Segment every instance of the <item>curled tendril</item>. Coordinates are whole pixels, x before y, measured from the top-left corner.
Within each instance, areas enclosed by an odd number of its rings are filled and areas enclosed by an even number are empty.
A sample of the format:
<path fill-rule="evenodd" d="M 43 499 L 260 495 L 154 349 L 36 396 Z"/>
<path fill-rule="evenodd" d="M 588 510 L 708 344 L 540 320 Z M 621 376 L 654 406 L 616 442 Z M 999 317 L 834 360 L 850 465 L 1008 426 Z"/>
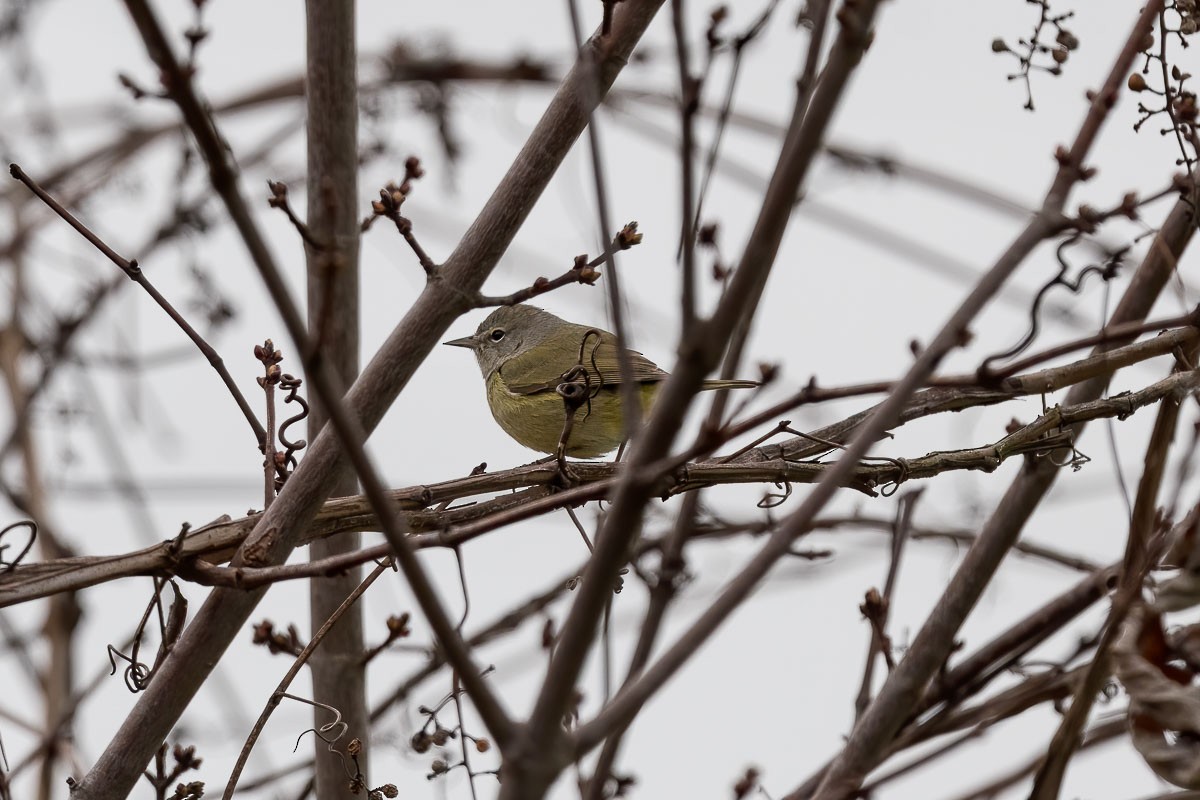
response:
<path fill-rule="evenodd" d="M 592 410 L 591 402 L 603 386 L 603 376 L 596 361 L 596 353 L 599 343 L 590 352 L 591 371 L 584 365 L 584 351 L 588 340 L 594 336 L 599 340 L 602 334 L 596 329 L 590 329 L 585 332 L 581 341 L 577 363 L 560 375 L 555 391 L 563 399 L 566 413 L 563 432 L 560 438 L 559 448 L 560 467 L 565 470 L 565 463 L 561 460 L 575 423 L 575 414 L 580 407 L 586 405 L 587 409 L 583 419 L 587 420 Z M 592 385 L 593 371 L 598 378 L 594 390 Z"/>
<path fill-rule="evenodd" d="M 329 746 L 330 752 L 337 752 L 333 746 L 348 730 L 349 724 L 339 719 L 333 722 L 327 723 L 319 728 L 310 728 L 301 732 L 296 741 L 293 752 L 296 752 L 303 735 L 310 733 L 319 738 Z M 336 734 L 331 733 L 336 730 Z"/>
<path fill-rule="evenodd" d="M 36 540 L 39 528 L 34 520 L 21 520 L 11 523 L 0 530 L 0 575 L 13 570 L 31 550 Z M 26 528 L 28 532 L 28 538 L 21 550 L 13 559 L 7 561 L 4 557 L 4 553 L 11 545 L 3 543 L 3 538 L 11 531 L 18 528 Z"/>
<path fill-rule="evenodd" d="M 792 495 L 793 487 L 790 481 L 774 482 L 774 484 L 777 488 L 782 490 L 782 494 L 767 492 L 758 502 L 756 506 L 761 509 L 770 509 L 775 508 L 783 504 Z"/>
<path fill-rule="evenodd" d="M 591 402 L 604 386 L 604 379 L 596 360 L 596 351 L 600 345 L 601 332 L 593 327 L 585 332 L 580 343 L 577 363 L 560 376 L 560 383 L 556 390 L 573 410 L 586 403 L 587 409 L 583 419 L 587 419 L 592 411 Z M 598 341 L 587 355 L 592 368 L 590 372 L 585 365 L 584 352 L 588 342 L 594 336 Z M 592 371 L 597 377 L 597 382 L 593 390 L 592 386 Z"/>
<path fill-rule="evenodd" d="M 591 378 L 586 368 L 581 364 L 577 364 L 569 369 L 560 376 L 560 382 L 556 388 L 556 393 L 560 395 L 568 405 L 576 408 L 590 400 L 593 395 L 591 391 Z"/>
<path fill-rule="evenodd" d="M 979 369 L 979 374 L 985 377 L 995 372 L 992 367 L 993 363 L 1010 359 L 1025 351 L 1037 337 L 1040 329 L 1040 313 L 1042 304 L 1049 291 L 1056 286 L 1064 286 L 1070 293 L 1077 294 L 1081 291 L 1085 281 L 1089 275 L 1096 274 L 1105 282 L 1114 278 L 1123 264 L 1126 250 L 1122 249 L 1110 254 L 1102 265 L 1090 265 L 1081 270 L 1077 277 L 1073 280 L 1066 277 L 1071 268 L 1065 257 L 1066 249 L 1075 245 L 1082 238 L 1082 233 L 1076 233 L 1060 243 L 1056 250 L 1056 259 L 1059 264 L 1059 270 L 1056 276 L 1041 287 L 1035 297 L 1031 307 L 1029 329 L 1019 342 L 1008 350 L 986 357 Z"/>
<path fill-rule="evenodd" d="M 902 458 L 878 457 L 870 457 L 887 461 L 897 468 L 898 472 L 897 476 L 880 488 L 880 495 L 886 498 L 893 496 L 900 487 L 909 477 L 909 466 L 907 460 Z"/>
<path fill-rule="evenodd" d="M 294 751 L 298 750 L 300 742 L 305 734 L 311 733 L 328 745 L 329 752 L 341 754 L 333 745 L 348 731 L 349 725 L 342 720 L 342 716 L 339 710 L 334 706 L 314 701 L 285 692 L 277 692 L 277 698 L 287 698 L 328 711 L 334 715 L 333 720 L 320 726 L 320 728 L 310 728 L 303 731 L 297 738 Z M 336 735 L 330 732 L 337 730 Z"/>
<path fill-rule="evenodd" d="M 1057 450 L 1051 451 L 1045 455 L 1055 466 L 1060 467 L 1070 466 L 1074 472 L 1080 471 L 1084 465 L 1091 461 L 1090 457 L 1072 446 L 1069 455 L 1066 459 L 1061 461 L 1055 458 L 1054 454 Z"/>
<path fill-rule="evenodd" d="M 279 384 L 281 388 L 289 391 L 283 402 L 288 403 L 296 402 L 300 407 L 301 411 L 288 419 L 279 426 L 278 439 L 285 446 L 284 461 L 289 471 L 297 466 L 297 460 L 293 454 L 307 447 L 307 441 L 303 439 L 292 441 L 287 438 L 287 432 L 291 426 L 307 418 L 310 410 L 306 400 L 297 393 L 303 380 L 290 374 L 283 374 Z"/>
<path fill-rule="evenodd" d="M 108 653 L 112 667 L 110 675 L 115 675 L 117 668 L 117 658 L 129 664 L 124 671 L 123 675 L 127 688 L 133 693 L 138 693 L 145 689 L 149 682 L 151 675 L 150 669 L 146 664 L 136 661 L 136 653 L 139 643 L 135 641 L 134 648 L 135 656 L 127 656 L 110 644 L 107 647 Z"/>
<path fill-rule="evenodd" d="M 131 693 L 139 693 L 146 688 L 180 635 L 186 621 L 187 601 L 175 580 L 154 578 L 155 591 L 145 610 L 134 635 L 130 655 L 124 654 L 110 644 L 107 648 L 112 668 L 111 675 L 116 673 L 118 658 L 128 664 L 124 672 L 124 680 Z M 156 611 L 160 632 L 160 642 L 153 666 L 148 666 L 138 659 L 145 630 L 151 616 Z M 162 597 L 163 589 L 169 585 L 174 595 L 169 610 L 164 612 Z"/>

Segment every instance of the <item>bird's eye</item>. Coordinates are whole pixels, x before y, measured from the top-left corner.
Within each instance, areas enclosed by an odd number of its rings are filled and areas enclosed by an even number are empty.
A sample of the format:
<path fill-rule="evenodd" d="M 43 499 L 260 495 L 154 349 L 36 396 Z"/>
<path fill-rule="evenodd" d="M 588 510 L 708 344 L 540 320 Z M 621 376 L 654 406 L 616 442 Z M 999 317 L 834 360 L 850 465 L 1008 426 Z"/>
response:
<path fill-rule="evenodd" d="M 505 335 L 505 330 L 498 328 L 493 330 L 490 334 L 489 338 L 494 342 L 498 342 L 502 340 Z"/>

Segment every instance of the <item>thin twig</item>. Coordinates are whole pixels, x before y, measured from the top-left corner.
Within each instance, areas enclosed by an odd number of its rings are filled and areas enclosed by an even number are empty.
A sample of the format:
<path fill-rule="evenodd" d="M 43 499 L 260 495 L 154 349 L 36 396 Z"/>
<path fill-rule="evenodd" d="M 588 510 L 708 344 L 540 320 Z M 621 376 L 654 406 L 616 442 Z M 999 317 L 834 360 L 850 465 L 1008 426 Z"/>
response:
<path fill-rule="evenodd" d="M 81 222 L 14 163 L 9 165 L 12 176 L 23 183 L 51 209 L 144 290 L 157 303 L 196 346 L 217 373 L 234 399 L 254 434 L 258 445 L 263 445 L 266 432 L 225 366 L 223 360 L 215 350 L 151 283 L 135 260 L 127 260 L 110 247 L 96 234 Z"/>
<path fill-rule="evenodd" d="M 633 369 L 628 349 L 629 340 L 624 320 L 624 309 L 614 250 L 611 245 L 606 245 L 604 255 L 608 279 L 605 284 L 617 350 L 624 439 L 628 441 L 633 439 L 641 425 L 642 411 L 641 398 L 637 383 L 633 378 Z M 605 235 L 612 230 L 606 180 L 606 172 L 595 110 L 600 100 L 594 79 L 583 82 L 584 91 L 592 94 L 587 99 L 588 117 L 587 132 L 599 228 Z M 595 70 L 595 54 L 599 43 L 584 41 L 576 0 L 566 0 L 572 28 L 572 40 L 578 47 L 578 60 L 586 72 Z"/>
<path fill-rule="evenodd" d="M 682 275 L 681 308 L 682 334 L 685 338 L 691 332 L 696 314 L 695 263 L 696 225 L 693 209 L 696 204 L 694 181 L 694 122 L 699 103 L 700 81 L 691 74 L 683 0 L 672 0 L 672 12 L 673 34 L 680 89 L 679 103 L 680 131 L 680 244 Z"/>
<path fill-rule="evenodd" d="M 393 568 L 390 560 L 379 565 L 367 575 L 359 585 L 325 621 L 294 661 L 285 675 L 281 680 L 257 720 L 239 754 L 226 786 L 223 796 L 224 800 L 231 800 L 243 769 L 256 742 L 279 701 L 300 671 L 330 630 L 345 613 L 352 608 L 365 591 L 385 572 Z"/>
<path fill-rule="evenodd" d="M 874 672 L 878 654 L 883 654 L 890 671 L 894 666 L 891 641 L 886 632 L 895 583 L 905 543 L 910 536 L 915 505 L 923 490 L 918 489 L 902 496 L 897 504 L 896 517 L 892 527 L 892 542 L 888 569 L 883 591 L 877 603 L 872 603 L 871 591 L 864 606 L 872 630 L 859 693 L 855 703 L 856 719 L 860 717 L 870 702 Z"/>
<path fill-rule="evenodd" d="M 631 249 L 642 241 L 642 235 L 638 231 L 637 221 L 629 223 L 614 236 L 604 253 L 590 260 L 583 256 L 577 257 L 572 267 L 554 279 L 538 278 L 528 287 L 509 294 L 500 296 L 478 295 L 474 298 L 473 307 L 509 306 L 521 303 L 545 293 L 567 285 L 576 284 L 593 285 L 600 275 L 596 268 L 605 262 L 612 252 Z"/>

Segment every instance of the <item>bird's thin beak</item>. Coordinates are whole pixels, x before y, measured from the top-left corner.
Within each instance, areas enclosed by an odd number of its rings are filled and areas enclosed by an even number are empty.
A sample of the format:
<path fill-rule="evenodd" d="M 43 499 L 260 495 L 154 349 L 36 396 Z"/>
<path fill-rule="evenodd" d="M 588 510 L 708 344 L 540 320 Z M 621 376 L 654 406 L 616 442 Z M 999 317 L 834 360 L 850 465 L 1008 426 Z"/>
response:
<path fill-rule="evenodd" d="M 443 344 L 449 346 L 463 347 L 473 349 L 477 346 L 477 342 L 474 337 L 469 336 L 444 342 Z"/>

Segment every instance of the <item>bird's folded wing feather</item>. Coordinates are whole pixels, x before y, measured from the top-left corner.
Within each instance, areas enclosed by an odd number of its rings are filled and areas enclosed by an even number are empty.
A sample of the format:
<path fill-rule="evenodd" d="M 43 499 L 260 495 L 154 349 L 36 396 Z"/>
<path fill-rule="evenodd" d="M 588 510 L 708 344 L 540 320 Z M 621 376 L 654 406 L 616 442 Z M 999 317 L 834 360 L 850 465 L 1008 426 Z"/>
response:
<path fill-rule="evenodd" d="M 526 353 L 511 358 L 500 367 L 499 372 L 508 392 L 525 395 L 554 390 L 562 382 L 561 373 L 555 374 L 547 379 L 547 363 L 563 367 L 563 373 L 580 362 L 582 344 L 582 364 L 588 372 L 592 390 L 600 386 L 615 387 L 621 383 L 620 366 L 615 336 L 606 332 L 585 336 L 590 329 L 583 326 L 573 326 L 578 328 L 578 336 L 562 337 L 562 342 L 538 344 L 533 355 Z M 663 381 L 668 375 L 643 354 L 631 350 L 627 350 L 634 381 L 640 383 Z"/>

